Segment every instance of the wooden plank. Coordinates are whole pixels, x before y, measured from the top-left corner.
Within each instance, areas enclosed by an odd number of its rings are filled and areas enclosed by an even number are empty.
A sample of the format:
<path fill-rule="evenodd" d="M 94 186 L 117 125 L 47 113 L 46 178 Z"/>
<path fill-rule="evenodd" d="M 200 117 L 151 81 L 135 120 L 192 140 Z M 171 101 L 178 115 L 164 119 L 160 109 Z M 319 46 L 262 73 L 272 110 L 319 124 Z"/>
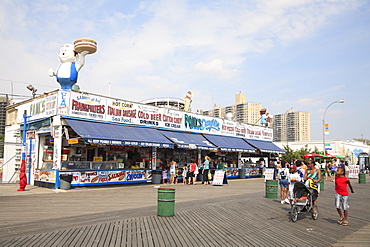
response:
<path fill-rule="evenodd" d="M 82 228 L 81 229 L 80 231 L 74 240 L 71 242 L 71 246 L 82 246 L 87 240 L 88 242 L 87 236 L 91 235 L 90 234 L 90 231 L 93 231 L 94 227 L 95 226 L 86 226 Z"/>
<path fill-rule="evenodd" d="M 89 231 L 87 236 L 86 237 L 86 241 L 80 244 L 82 244 L 82 246 L 92 246 L 95 242 L 95 240 L 96 236 L 100 229 L 101 225 L 94 225 L 90 231 Z"/>
<path fill-rule="evenodd" d="M 148 222 L 150 226 L 151 232 L 153 238 L 154 246 L 165 246 L 160 230 L 159 231 L 158 226 L 155 221 L 154 219 L 158 216 L 151 216 L 149 217 L 148 218 Z"/>
<path fill-rule="evenodd" d="M 84 235 L 85 237 L 87 233 L 86 232 L 89 227 L 87 226 L 83 226 L 85 227 L 82 227 L 74 229 L 74 232 L 72 236 L 66 241 L 66 245 L 71 246 L 76 246 L 77 242 L 79 241 L 83 242 L 84 238 Z M 83 238 L 82 240 L 80 239 Z"/>
<path fill-rule="evenodd" d="M 48 238 L 49 239 L 51 234 L 49 233 L 43 233 L 42 235 L 41 233 L 37 239 L 37 242 L 35 242 L 34 246 L 41 246 L 46 243 Z M 34 243 L 30 243 L 31 245 Z"/>
<path fill-rule="evenodd" d="M 151 229 L 150 229 L 148 221 L 149 219 L 149 217 L 144 217 L 143 220 L 143 227 L 145 230 L 147 242 L 143 245 L 149 247 L 153 247 L 155 246 L 153 241 L 153 237 L 151 233 Z"/>
<path fill-rule="evenodd" d="M 24 240 L 25 242 L 25 237 L 21 237 L 19 238 L 8 240 L 10 241 L 6 244 L 8 245 L 1 245 L 4 246 L 21 246 L 21 244 Z"/>
<path fill-rule="evenodd" d="M 28 240 L 26 244 L 23 245 L 25 246 L 37 246 L 41 243 L 43 238 L 47 239 L 47 238 L 46 234 L 35 234 L 37 235 L 29 236 Z"/>
<path fill-rule="evenodd" d="M 103 246 L 112 246 L 115 240 L 113 238 L 113 233 L 115 230 L 116 226 L 115 222 L 111 222 L 113 223 L 109 223 L 106 234 L 104 235 L 106 235 L 105 239 L 106 239 Z"/>
<path fill-rule="evenodd" d="M 137 237 L 139 241 L 138 242 L 138 246 L 140 247 L 147 246 L 148 238 L 147 239 L 147 234 L 146 230 L 144 226 L 144 218 L 137 218 Z"/>
<path fill-rule="evenodd" d="M 109 240 L 108 235 L 111 223 L 102 224 L 104 225 L 104 226 L 101 232 L 98 245 L 96 246 L 105 246 L 109 245 L 110 239 Z"/>
<path fill-rule="evenodd" d="M 183 238 L 182 233 L 181 222 L 180 218 L 176 215 L 172 217 L 167 217 L 167 222 L 169 230 L 170 229 L 169 233 L 171 234 L 171 237 L 176 246 L 180 247 L 182 246 Z"/>
<path fill-rule="evenodd" d="M 72 241 L 73 242 L 76 239 L 78 235 L 80 235 L 82 230 L 84 229 L 82 228 L 73 228 L 68 237 L 65 241 L 64 245 L 66 246 L 70 246 Z"/>
<path fill-rule="evenodd" d="M 63 246 L 65 241 L 68 237 L 67 237 L 73 229 L 66 229 L 68 230 L 60 231 L 60 234 L 57 234 L 55 237 L 55 241 L 52 242 L 51 246 L 57 246 L 55 247 L 62 246 Z"/>
<path fill-rule="evenodd" d="M 58 232 L 54 232 L 50 233 L 46 233 L 45 235 L 45 238 L 43 238 L 43 241 L 38 244 L 40 245 L 37 245 L 41 247 L 50 246 L 52 244 L 58 234 Z"/>
<path fill-rule="evenodd" d="M 94 238 L 94 240 L 91 246 L 95 247 L 96 246 L 101 246 L 104 242 L 105 239 L 104 238 L 103 234 L 105 230 L 105 229 L 109 223 L 105 223 L 107 224 L 99 224 L 99 229 L 96 233 L 93 238 Z"/>
<path fill-rule="evenodd" d="M 126 234 L 126 246 L 131 247 L 132 245 L 132 219 L 129 219 L 127 223 Z"/>
<path fill-rule="evenodd" d="M 129 220 L 127 219 L 126 219 L 122 221 L 122 233 L 121 246 L 128 246 L 126 245 L 127 241 L 127 234 L 128 224 Z"/>
<path fill-rule="evenodd" d="M 160 230 L 161 232 L 161 234 L 157 237 L 161 237 L 163 241 L 165 246 L 170 246 L 171 244 L 168 234 L 169 229 L 168 229 L 166 224 L 164 224 L 166 217 L 162 217 L 156 216 L 158 217 L 152 217 L 154 223 L 155 221 L 156 228 Z"/>
<path fill-rule="evenodd" d="M 122 243 L 123 227 L 123 221 L 119 221 L 117 227 L 116 233 L 115 242 L 114 246 L 119 247 L 124 245 L 122 245 L 123 241 Z"/>

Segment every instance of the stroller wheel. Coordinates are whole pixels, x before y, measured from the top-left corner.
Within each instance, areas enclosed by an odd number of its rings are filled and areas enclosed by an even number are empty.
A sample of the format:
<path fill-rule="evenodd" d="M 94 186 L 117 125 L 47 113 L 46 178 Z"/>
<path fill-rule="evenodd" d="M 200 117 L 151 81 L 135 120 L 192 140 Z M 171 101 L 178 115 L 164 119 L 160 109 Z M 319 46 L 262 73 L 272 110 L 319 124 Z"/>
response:
<path fill-rule="evenodd" d="M 313 205 L 312 211 L 312 215 L 311 215 L 313 220 L 316 220 L 318 217 L 319 212 L 318 211 L 316 204 L 314 207 Z"/>
<path fill-rule="evenodd" d="M 298 209 L 296 205 L 292 205 L 294 206 L 291 208 L 291 215 L 290 215 L 292 222 L 296 222 L 298 218 Z"/>

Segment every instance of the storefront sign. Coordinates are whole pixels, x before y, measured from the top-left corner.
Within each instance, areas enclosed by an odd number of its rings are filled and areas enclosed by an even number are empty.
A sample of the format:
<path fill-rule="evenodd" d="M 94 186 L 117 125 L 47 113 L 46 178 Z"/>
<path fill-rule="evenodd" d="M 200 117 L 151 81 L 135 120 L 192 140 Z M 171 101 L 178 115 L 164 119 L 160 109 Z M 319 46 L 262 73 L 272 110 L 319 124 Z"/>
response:
<path fill-rule="evenodd" d="M 238 137 L 242 137 L 242 138 L 246 137 L 246 125 L 238 123 L 236 123 L 235 126 L 235 136 Z"/>
<path fill-rule="evenodd" d="M 265 180 L 274 180 L 274 169 L 269 169 L 271 168 L 265 170 Z"/>
<path fill-rule="evenodd" d="M 271 129 L 260 126 L 258 126 L 246 125 L 246 133 L 245 138 L 250 139 L 272 141 L 273 134 L 273 130 Z"/>
<path fill-rule="evenodd" d="M 64 90 L 59 90 L 58 111 L 59 115 L 67 115 L 71 117 L 80 118 L 125 124 L 130 124 L 151 127 L 185 131 L 208 134 L 214 134 L 239 137 L 251 139 L 257 139 L 261 140 L 272 141 L 273 133 L 272 129 L 260 126 L 254 126 L 246 124 L 242 124 L 227 120 L 196 114 L 160 107 L 136 103 L 128 101 L 109 98 L 86 93 Z M 66 109 L 69 114 L 63 114 Z M 96 143 L 105 145 L 106 143 Z M 125 145 L 120 143 L 115 145 Z"/>
<path fill-rule="evenodd" d="M 101 120 L 106 120 L 106 111 L 107 105 L 106 107 L 107 102 L 106 98 L 94 95 L 86 94 L 88 93 L 83 93 L 71 92 L 70 109 L 69 116 L 79 117 L 88 119 Z"/>
<path fill-rule="evenodd" d="M 99 178 L 98 175 L 98 171 L 90 171 L 88 172 L 81 172 L 80 179 L 80 184 L 87 183 L 98 183 Z"/>
<path fill-rule="evenodd" d="M 360 166 L 358 165 L 350 165 L 348 166 L 349 170 L 349 178 L 354 178 L 358 179 L 359 177 L 360 170 Z"/>
<path fill-rule="evenodd" d="M 18 123 L 23 123 L 23 117 L 24 111 L 27 111 L 27 116 L 29 116 L 28 120 L 30 121 L 48 117 L 56 115 L 57 98 L 57 94 L 56 94 L 45 97 L 36 99 L 32 101 L 19 106 L 18 107 L 18 114 L 17 119 Z"/>
<path fill-rule="evenodd" d="M 59 90 L 58 93 L 58 108 L 57 108 L 59 116 L 60 115 L 68 115 L 69 111 L 70 99 L 70 90 Z"/>
<path fill-rule="evenodd" d="M 141 142 L 135 141 L 127 141 L 115 140 L 95 139 L 91 139 L 87 138 L 86 137 L 85 142 L 90 144 L 105 145 L 111 145 L 134 146 L 153 147 L 172 148 L 170 144 L 160 143 Z"/>
<path fill-rule="evenodd" d="M 235 136 L 236 131 L 235 133 L 236 128 L 235 124 L 236 124 L 235 122 L 226 120 L 223 120 L 221 127 L 221 134 L 231 136 Z"/>
<path fill-rule="evenodd" d="M 216 170 L 214 176 L 212 185 L 222 186 L 223 184 L 223 182 L 225 171 L 221 170 Z"/>
<path fill-rule="evenodd" d="M 54 130 L 53 135 L 54 139 L 54 143 L 53 150 L 54 148 L 53 157 L 53 169 L 60 169 L 61 167 L 61 160 L 62 142 L 62 126 L 54 126 Z"/>
<path fill-rule="evenodd" d="M 31 137 L 34 141 L 36 136 L 36 131 L 32 130 L 34 131 L 27 131 L 26 134 L 26 138 L 28 141 Z"/>
<path fill-rule="evenodd" d="M 36 170 L 35 173 L 35 181 L 41 181 L 46 182 L 55 183 L 56 175 L 56 171 L 54 170 Z"/>
<path fill-rule="evenodd" d="M 78 144 L 79 143 L 79 139 L 77 138 L 73 138 L 75 139 L 70 139 L 68 140 L 68 144 Z"/>

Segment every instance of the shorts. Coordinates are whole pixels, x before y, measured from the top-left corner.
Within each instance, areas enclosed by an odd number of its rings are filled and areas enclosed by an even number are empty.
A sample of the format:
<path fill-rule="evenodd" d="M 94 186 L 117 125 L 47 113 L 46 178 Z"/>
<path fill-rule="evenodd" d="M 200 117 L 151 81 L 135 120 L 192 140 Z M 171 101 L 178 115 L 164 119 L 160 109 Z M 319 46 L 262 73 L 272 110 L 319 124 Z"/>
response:
<path fill-rule="evenodd" d="M 312 194 L 311 192 L 312 200 L 312 201 L 316 201 L 318 197 L 318 191 L 314 189 L 312 189 Z"/>
<path fill-rule="evenodd" d="M 288 195 L 288 199 L 290 200 L 294 200 L 295 199 L 294 196 L 293 190 L 289 190 Z"/>
<path fill-rule="evenodd" d="M 348 210 L 349 208 L 348 200 L 348 196 L 344 196 L 337 193 L 335 195 L 335 207 L 338 209 Z"/>
<path fill-rule="evenodd" d="M 170 170 L 170 174 L 172 175 L 176 174 L 176 170 Z"/>
<path fill-rule="evenodd" d="M 288 179 L 280 179 L 279 182 L 280 187 L 284 188 L 288 187 L 289 184 Z"/>

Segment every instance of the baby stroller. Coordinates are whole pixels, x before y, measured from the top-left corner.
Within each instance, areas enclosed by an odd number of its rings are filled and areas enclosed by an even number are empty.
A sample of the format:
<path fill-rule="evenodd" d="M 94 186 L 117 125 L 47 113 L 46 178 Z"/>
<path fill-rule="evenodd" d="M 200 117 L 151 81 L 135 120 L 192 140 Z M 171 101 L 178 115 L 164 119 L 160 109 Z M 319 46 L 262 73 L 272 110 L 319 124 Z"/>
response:
<path fill-rule="evenodd" d="M 317 185 L 313 183 L 313 182 L 310 178 L 305 184 L 298 182 L 295 183 L 293 191 L 294 198 L 292 204 L 291 213 L 290 217 L 291 217 L 292 222 L 296 222 L 298 218 L 298 214 L 305 211 L 311 213 L 312 219 L 315 220 L 318 218 L 318 210 L 316 205 L 313 205 L 313 201 L 317 199 L 318 196 Z"/>

